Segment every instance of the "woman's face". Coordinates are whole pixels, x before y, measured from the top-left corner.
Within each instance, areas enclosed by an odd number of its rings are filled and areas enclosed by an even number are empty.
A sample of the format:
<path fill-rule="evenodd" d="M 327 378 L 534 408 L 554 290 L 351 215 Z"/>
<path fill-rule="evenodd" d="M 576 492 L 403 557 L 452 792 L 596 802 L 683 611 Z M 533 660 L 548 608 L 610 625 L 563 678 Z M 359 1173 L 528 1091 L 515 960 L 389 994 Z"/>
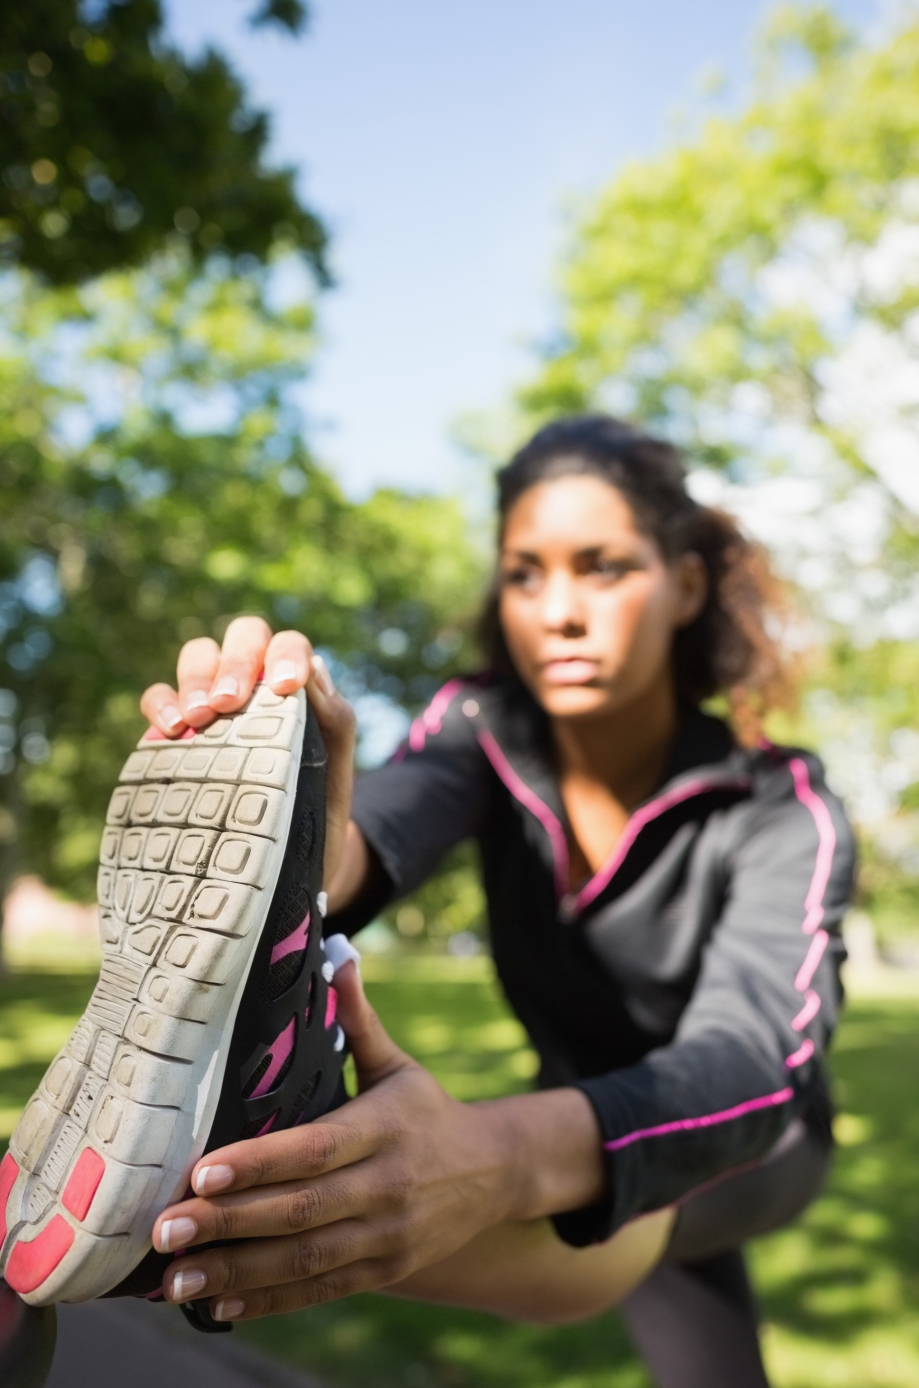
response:
<path fill-rule="evenodd" d="M 668 565 L 654 541 L 638 529 L 630 506 L 617 489 L 594 475 L 569 475 L 535 484 L 520 496 L 507 514 L 500 560 L 500 617 L 509 652 L 521 678 L 546 711 L 555 718 L 604 717 L 640 700 L 662 681 L 670 682 L 670 651 L 675 630 L 693 620 L 705 601 L 706 577 L 701 558 L 691 553 Z"/>

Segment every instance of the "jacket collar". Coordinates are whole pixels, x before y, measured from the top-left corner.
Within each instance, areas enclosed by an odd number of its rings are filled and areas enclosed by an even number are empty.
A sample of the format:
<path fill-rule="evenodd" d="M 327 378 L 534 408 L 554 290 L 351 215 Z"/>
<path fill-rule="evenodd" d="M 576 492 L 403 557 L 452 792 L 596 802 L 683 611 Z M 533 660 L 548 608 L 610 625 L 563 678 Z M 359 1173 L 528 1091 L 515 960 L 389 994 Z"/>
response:
<path fill-rule="evenodd" d="M 562 915 L 573 920 L 615 884 L 614 880 L 640 841 L 644 828 L 672 812 L 676 818 L 701 796 L 726 795 L 732 800 L 750 790 L 749 758 L 737 744 L 726 722 L 694 708 L 685 709 L 661 784 L 647 800 L 635 808 L 607 861 L 577 890 L 568 890 L 569 868 L 567 841 L 568 824 L 553 760 L 548 718 L 525 691 L 509 684 L 495 683 L 480 693 L 479 743 L 512 796 L 539 821 L 546 833 L 552 853 L 556 889 Z"/>

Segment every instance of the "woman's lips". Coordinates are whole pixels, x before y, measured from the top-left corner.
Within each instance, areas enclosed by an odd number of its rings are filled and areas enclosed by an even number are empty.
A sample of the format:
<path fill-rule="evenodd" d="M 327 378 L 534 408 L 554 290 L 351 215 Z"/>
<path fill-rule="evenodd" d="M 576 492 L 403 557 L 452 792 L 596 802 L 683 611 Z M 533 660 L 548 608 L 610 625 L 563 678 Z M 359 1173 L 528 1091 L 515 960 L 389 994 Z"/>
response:
<path fill-rule="evenodd" d="M 599 668 L 598 662 L 582 658 L 569 658 L 545 663 L 542 667 L 542 677 L 546 683 L 554 685 L 565 685 L 584 684 L 596 678 Z"/>

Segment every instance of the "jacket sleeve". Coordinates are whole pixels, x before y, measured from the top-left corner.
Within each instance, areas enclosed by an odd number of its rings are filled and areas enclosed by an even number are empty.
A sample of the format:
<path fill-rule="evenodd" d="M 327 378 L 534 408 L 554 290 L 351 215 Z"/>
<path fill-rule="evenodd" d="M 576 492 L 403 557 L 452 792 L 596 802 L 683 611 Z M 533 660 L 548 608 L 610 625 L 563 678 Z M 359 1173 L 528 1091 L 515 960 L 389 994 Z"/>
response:
<path fill-rule="evenodd" d="M 607 1164 L 607 1196 L 600 1205 L 555 1218 L 560 1237 L 578 1246 L 604 1239 L 635 1215 L 670 1204 L 730 1169 L 765 1156 L 793 1118 L 804 1110 L 820 1081 L 820 1057 L 832 1033 L 841 996 L 837 970 L 845 954 L 839 927 L 850 898 L 854 866 L 854 842 L 841 806 L 826 788 L 817 759 L 795 752 L 769 774 L 761 793 L 736 811 L 726 854 L 724 905 L 704 952 L 697 983 L 672 1041 L 630 1067 L 579 1083 L 599 1119 Z"/>
<path fill-rule="evenodd" d="M 330 927 L 352 933 L 371 919 L 387 902 L 407 894 L 432 875 L 451 846 L 478 833 L 487 809 L 489 766 L 478 742 L 473 721 L 463 711 L 464 702 L 475 692 L 472 686 L 456 679 L 445 686 L 411 728 L 409 735 L 386 765 L 361 775 L 356 783 L 352 815 L 372 852 L 378 868 L 375 883 L 356 905 L 330 920 Z"/>

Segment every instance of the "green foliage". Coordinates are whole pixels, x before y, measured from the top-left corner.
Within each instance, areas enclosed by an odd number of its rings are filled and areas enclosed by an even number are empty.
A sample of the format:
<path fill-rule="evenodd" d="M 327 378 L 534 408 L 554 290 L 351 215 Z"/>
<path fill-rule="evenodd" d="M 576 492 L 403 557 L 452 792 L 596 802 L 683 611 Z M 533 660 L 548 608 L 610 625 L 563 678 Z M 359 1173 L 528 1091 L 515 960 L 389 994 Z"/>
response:
<path fill-rule="evenodd" d="M 91 894 L 100 822 L 120 762 L 143 728 L 135 704 L 144 685 L 171 676 L 180 640 L 202 633 L 220 636 L 233 613 L 262 612 L 276 627 L 302 627 L 335 657 L 349 694 L 377 693 L 411 708 L 424 702 L 456 663 L 470 660 L 462 620 L 479 587 L 479 566 L 455 503 L 383 490 L 361 504 L 350 503 L 305 448 L 289 390 L 306 368 L 312 344 L 312 309 L 308 298 L 283 292 L 285 269 L 241 276 L 212 261 L 205 275 L 195 275 L 187 257 L 170 257 L 140 272 L 113 274 L 80 290 L 49 293 L 24 276 L 0 282 L 5 299 L 0 347 L 0 484 L 4 522 L 0 539 L 0 619 L 3 623 L 1 717 L 4 825 L 20 824 L 14 864 L 76 894 Z"/>
<path fill-rule="evenodd" d="M 472 843 L 464 843 L 454 849 L 438 872 L 415 891 L 384 912 L 384 918 L 407 940 L 422 938 L 441 940 L 464 931 L 482 937 L 487 933 L 486 906 L 477 851 Z"/>
<path fill-rule="evenodd" d="M 32 0 L 0 7 L 0 254 L 59 283 L 70 283 L 115 268 L 139 264 L 173 239 L 183 240 L 199 260 L 215 249 L 265 259 L 276 242 L 299 248 L 322 276 L 325 234 L 319 220 L 297 200 L 294 170 L 265 168 L 263 160 L 269 132 L 267 115 L 248 108 L 244 88 L 223 57 L 212 49 L 190 62 L 163 40 L 160 0 L 116 0 L 93 8 L 94 19 L 87 19 L 78 0 Z M 304 27 L 307 12 L 299 0 L 264 0 L 253 16 L 254 24 L 274 23 L 296 34 Z"/>
<path fill-rule="evenodd" d="M 857 471 L 870 471 L 854 429 L 838 425 L 822 366 L 867 325 L 903 343 L 919 303 L 919 283 L 911 269 L 887 275 L 869 253 L 894 232 L 916 224 L 919 168 L 919 23 L 905 29 L 883 48 L 857 47 L 826 8 L 787 7 L 776 14 L 767 52 L 792 42 L 817 61 L 802 79 L 767 89 L 739 116 L 709 120 L 695 138 L 657 158 L 628 166 L 599 196 L 580 225 L 563 271 L 561 331 L 535 379 L 520 397 L 529 423 L 561 411 L 611 405 L 686 443 L 694 459 L 721 468 L 753 456 L 781 465 L 787 460 L 765 427 L 779 420 L 806 427 L 824 440 L 843 463 Z"/>

